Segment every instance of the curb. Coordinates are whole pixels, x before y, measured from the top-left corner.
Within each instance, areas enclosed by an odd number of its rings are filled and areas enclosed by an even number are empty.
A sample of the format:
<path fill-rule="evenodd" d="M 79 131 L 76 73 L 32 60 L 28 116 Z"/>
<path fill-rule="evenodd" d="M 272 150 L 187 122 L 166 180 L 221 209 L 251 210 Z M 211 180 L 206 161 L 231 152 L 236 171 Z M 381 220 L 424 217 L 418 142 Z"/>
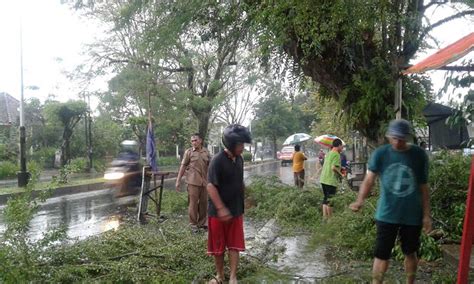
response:
<path fill-rule="evenodd" d="M 52 190 L 52 194 L 48 198 L 63 196 L 64 195 L 80 193 L 105 189 L 106 185 L 106 182 L 96 182 L 96 183 L 77 185 L 73 185 L 61 187 L 56 188 Z M 9 198 L 22 194 L 22 191 L 17 193 L 12 193 L 0 195 L 0 205 L 6 204 Z M 272 163 L 279 162 L 279 160 L 268 160 L 263 162 L 250 165 L 244 167 L 244 169 L 248 169 L 259 166 Z M 40 193 L 45 190 L 34 190 L 33 193 L 33 197 L 38 197 Z M 167 182 L 174 180 L 176 180 L 176 177 L 166 178 L 164 181 Z"/>
<path fill-rule="evenodd" d="M 73 185 L 61 187 L 56 188 L 52 190 L 52 194 L 49 198 L 53 197 L 57 197 L 73 193 L 79 193 L 104 189 L 105 182 L 96 182 L 96 183 L 77 185 Z M 0 195 L 0 205 L 6 204 L 9 198 L 17 196 L 23 194 L 23 192 L 19 192 L 17 193 L 12 193 Z M 45 190 L 34 190 L 32 193 L 33 197 L 37 197 Z"/>
<path fill-rule="evenodd" d="M 459 263 L 460 249 L 460 245 L 458 244 L 450 244 L 448 245 L 442 245 L 441 248 L 443 254 L 443 258 L 444 262 L 451 266 L 452 268 L 457 269 Z M 470 272 L 473 273 L 474 271 L 474 252 L 471 252 L 470 265 Z"/>

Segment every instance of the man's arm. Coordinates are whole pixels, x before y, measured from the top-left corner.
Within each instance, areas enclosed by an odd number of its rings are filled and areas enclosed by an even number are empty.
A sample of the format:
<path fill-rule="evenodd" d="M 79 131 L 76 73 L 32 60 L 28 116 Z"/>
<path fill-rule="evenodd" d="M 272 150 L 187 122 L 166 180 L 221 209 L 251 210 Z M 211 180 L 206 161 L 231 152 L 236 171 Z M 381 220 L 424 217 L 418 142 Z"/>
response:
<path fill-rule="evenodd" d="M 343 176 L 342 171 L 341 173 L 340 167 L 338 167 L 334 165 L 332 166 L 332 170 L 342 176 Z"/>
<path fill-rule="evenodd" d="M 188 163 L 187 159 L 188 155 L 187 157 L 188 152 L 186 151 L 184 155 L 184 157 L 182 163 L 178 172 L 178 175 L 176 180 L 175 187 L 177 192 L 180 192 L 180 184 L 182 176 L 183 176 Z"/>
<path fill-rule="evenodd" d="M 430 205 L 429 188 L 427 184 L 421 184 L 420 187 L 421 192 L 422 196 L 423 219 L 423 229 L 425 233 L 429 233 L 432 229 L 432 225 L 431 212 Z"/>
<path fill-rule="evenodd" d="M 363 205 L 365 200 L 369 194 L 375 182 L 375 181 L 377 174 L 371 171 L 368 171 L 360 187 L 357 199 L 354 203 L 350 204 L 349 207 L 352 211 L 357 212 Z"/>
<path fill-rule="evenodd" d="M 232 216 L 230 212 L 222 201 L 219 194 L 217 189 L 212 183 L 208 183 L 207 186 L 207 190 L 209 197 L 211 200 L 216 209 L 217 213 L 217 217 L 218 217 L 220 221 L 225 222 L 231 220 Z"/>
<path fill-rule="evenodd" d="M 186 166 L 183 164 L 182 163 L 178 172 L 178 174 L 175 185 L 177 193 L 178 192 L 180 192 L 180 183 L 181 179 L 184 174 Z"/>

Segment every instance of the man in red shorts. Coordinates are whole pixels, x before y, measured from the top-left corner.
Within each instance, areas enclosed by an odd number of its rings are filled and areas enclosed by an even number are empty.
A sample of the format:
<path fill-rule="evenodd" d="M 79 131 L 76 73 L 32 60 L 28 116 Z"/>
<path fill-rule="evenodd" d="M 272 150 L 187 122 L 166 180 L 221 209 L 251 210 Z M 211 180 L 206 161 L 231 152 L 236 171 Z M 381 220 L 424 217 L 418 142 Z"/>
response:
<path fill-rule="evenodd" d="M 241 155 L 244 149 L 244 143 L 251 143 L 251 135 L 247 128 L 237 124 L 231 124 L 224 129 L 222 141 L 226 149 L 215 155 L 210 164 L 208 174 L 208 182 L 207 189 L 209 198 L 208 209 L 208 254 L 214 257 L 215 265 L 217 274 L 215 278 L 212 282 L 217 283 L 221 283 L 225 280 L 224 271 L 224 254 L 226 250 L 228 251 L 230 271 L 229 283 L 237 283 L 237 272 L 239 261 L 239 252 L 245 250 L 243 226 L 244 200 L 243 159 Z"/>

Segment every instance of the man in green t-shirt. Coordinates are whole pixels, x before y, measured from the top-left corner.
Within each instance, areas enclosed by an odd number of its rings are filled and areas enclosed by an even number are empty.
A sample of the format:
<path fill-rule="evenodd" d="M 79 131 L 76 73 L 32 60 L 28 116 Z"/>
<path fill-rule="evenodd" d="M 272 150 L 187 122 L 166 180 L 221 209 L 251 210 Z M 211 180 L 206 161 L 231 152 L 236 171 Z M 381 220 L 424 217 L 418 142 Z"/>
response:
<path fill-rule="evenodd" d="M 375 216 L 377 229 L 377 234 L 374 252 L 373 275 L 373 283 L 382 283 L 389 264 L 392 249 L 398 234 L 400 237 L 402 250 L 405 256 L 404 264 L 408 283 L 414 283 L 418 260 L 416 255 L 420 245 L 420 235 L 422 227 L 426 233 L 431 230 L 431 224 L 428 182 L 428 158 L 424 150 L 417 146 L 407 142 L 411 135 L 411 127 L 409 122 L 402 119 L 391 121 L 386 135 L 389 140 L 390 144 L 381 146 L 374 151 L 369 161 L 367 174 L 360 188 L 357 200 L 348 207 L 354 211 L 360 210 L 372 187 L 378 175 L 381 183 L 380 195 Z"/>
<path fill-rule="evenodd" d="M 341 171 L 341 163 L 340 154 L 343 149 L 343 142 L 339 139 L 335 139 L 332 144 L 332 148 L 326 156 L 324 162 L 321 174 L 320 181 L 322 188 L 324 196 L 322 208 L 324 220 L 332 216 L 332 208 L 329 202 L 329 198 L 335 195 L 337 187 L 339 183 L 338 176 L 342 176 Z"/>

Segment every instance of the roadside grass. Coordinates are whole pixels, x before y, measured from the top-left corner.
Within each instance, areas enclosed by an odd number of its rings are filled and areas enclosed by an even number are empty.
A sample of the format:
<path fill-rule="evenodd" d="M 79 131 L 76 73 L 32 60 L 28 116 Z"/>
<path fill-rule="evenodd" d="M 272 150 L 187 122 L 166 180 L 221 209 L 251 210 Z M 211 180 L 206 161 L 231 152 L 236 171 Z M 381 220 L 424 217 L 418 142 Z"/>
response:
<path fill-rule="evenodd" d="M 187 226 L 186 217 L 171 217 L 160 223 L 153 219 L 146 225 L 141 225 L 126 221 L 119 230 L 107 232 L 103 234 L 72 245 L 66 245 L 56 249 L 46 256 L 49 260 L 48 269 L 49 276 L 47 281 L 58 282 L 130 282 L 139 283 L 143 282 L 162 283 L 202 283 L 211 279 L 214 274 L 214 266 L 213 259 L 206 255 L 206 247 L 207 235 L 202 233 L 197 235 L 191 233 Z M 239 269 L 239 278 L 245 283 L 261 282 L 262 280 L 275 281 L 282 278 L 279 274 L 254 260 L 249 258 L 242 257 Z M 256 274 L 260 278 L 255 280 Z"/>
<path fill-rule="evenodd" d="M 203 232 L 195 235 L 189 230 L 186 210 L 187 206 L 187 194 L 168 189 L 163 191 L 163 199 L 161 215 L 165 217 L 164 222 L 150 216 L 146 225 L 137 224 L 134 220 L 136 208 L 129 208 L 129 213 L 117 231 L 110 231 L 95 237 L 69 245 L 64 245 L 52 251 L 45 257 L 49 260 L 48 270 L 50 275 L 49 280 L 55 282 L 132 282 L 139 283 L 143 282 L 162 283 L 203 283 L 210 280 L 215 273 L 213 259 L 206 255 L 207 234 Z M 286 278 L 282 275 L 251 258 L 242 257 L 239 269 L 239 278 L 244 283 L 252 283 L 266 281 L 272 282 Z M 150 201 L 149 212 L 155 212 L 155 205 Z M 228 270 L 225 275 L 230 275 Z"/>
<path fill-rule="evenodd" d="M 75 179 L 68 182 L 67 184 L 61 185 L 61 187 L 67 187 L 88 184 L 90 184 L 104 182 L 106 181 L 102 178 L 96 178 L 92 179 L 88 178 L 89 179 Z M 18 193 L 25 192 L 25 188 L 20 187 L 16 186 L 10 186 L 8 187 L 0 188 L 0 195 Z M 52 182 L 49 181 L 45 182 L 36 182 L 33 190 L 36 191 L 40 191 L 47 190 L 51 188 L 51 183 Z"/>
<path fill-rule="evenodd" d="M 189 230 L 187 216 L 187 194 L 168 189 L 163 192 L 162 214 L 165 220 L 150 217 L 147 224 L 141 225 L 135 221 L 136 208 L 130 207 L 125 214 L 117 230 L 111 230 L 99 235 L 81 241 L 66 239 L 64 233 L 56 238 L 48 237 L 36 243 L 29 242 L 26 234 L 8 234 L 0 237 L 0 259 L 2 263 L 0 270 L 0 282 L 10 283 L 19 282 L 88 283 L 205 283 L 215 275 L 213 258 L 206 254 L 207 233 L 194 234 Z M 285 281 L 286 277 L 255 259 L 248 257 L 241 257 L 238 276 L 242 283 L 255 283 Z M 21 195 L 8 203 L 16 207 L 12 218 L 22 211 L 25 196 Z M 13 219 L 12 228 L 24 233 L 28 222 L 24 222 L 25 226 L 18 228 L 17 221 Z M 21 246 L 11 246 L 12 240 L 18 240 Z M 155 212 L 154 203 L 150 202 L 149 212 Z M 230 271 L 226 270 L 227 278 Z"/>
<path fill-rule="evenodd" d="M 23 249 L 14 258 L 6 253 L 2 254 L 2 243 L 8 245 L 8 240 L 0 239 L 0 259 L 5 266 L 4 273 L 29 276 L 22 279 L 28 282 L 115 282 L 202 283 L 211 279 L 214 274 L 213 258 L 206 256 L 206 234 L 191 234 L 187 224 L 187 196 L 185 192 L 179 193 L 170 188 L 163 191 L 162 214 L 165 218 L 161 223 L 157 218 L 150 218 L 146 225 L 137 224 L 135 220 L 136 208 L 129 208 L 118 230 L 112 231 L 81 241 L 64 240 L 35 250 Z M 373 220 L 376 196 L 369 198 L 363 211 L 356 214 L 347 209 L 348 204 L 354 200 L 356 193 L 351 191 L 339 193 L 333 198 L 334 216 L 327 222 L 323 222 L 321 216 L 321 208 L 322 192 L 318 187 L 310 186 L 302 190 L 280 183 L 277 177 L 255 178 L 246 191 L 246 216 L 258 220 L 276 219 L 285 235 L 307 234 L 311 236 L 311 244 L 307 249 L 312 249 L 317 246 L 327 246 L 326 257 L 334 269 L 334 274 L 324 279 L 317 279 L 324 283 L 351 283 L 370 282 L 371 256 L 375 230 Z M 252 258 L 242 256 L 239 271 L 239 278 L 244 283 L 280 282 L 285 283 L 291 282 L 288 275 L 279 272 Z M 456 277 L 455 271 L 439 261 L 421 261 L 417 279 L 435 283 L 452 283 Z M 396 256 L 387 275 L 387 280 L 396 282 L 404 278 L 403 265 Z M 6 278 L 0 272 L 0 282 L 7 282 L 13 278 Z M 154 203 L 150 202 L 149 212 L 155 212 Z M 27 265 L 19 266 L 25 259 L 29 260 Z M 15 212 L 22 212 L 19 207 Z"/>

